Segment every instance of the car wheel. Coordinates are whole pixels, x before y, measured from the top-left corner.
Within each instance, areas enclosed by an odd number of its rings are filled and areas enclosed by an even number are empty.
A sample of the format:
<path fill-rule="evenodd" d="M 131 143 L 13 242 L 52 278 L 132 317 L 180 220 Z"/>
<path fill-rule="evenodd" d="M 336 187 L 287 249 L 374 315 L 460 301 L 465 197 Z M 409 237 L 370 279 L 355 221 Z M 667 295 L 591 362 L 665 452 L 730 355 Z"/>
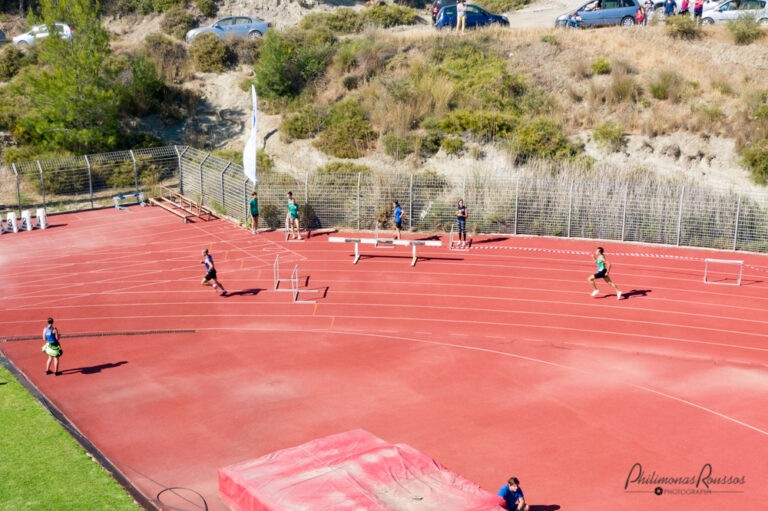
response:
<path fill-rule="evenodd" d="M 634 18 L 630 16 L 625 16 L 621 21 L 621 26 L 632 26 L 636 23 Z"/>
<path fill-rule="evenodd" d="M 768 18 L 762 18 L 758 20 L 758 23 L 764 26 L 768 26 Z"/>
<path fill-rule="evenodd" d="M 248 34 L 249 39 L 258 39 L 262 37 L 264 35 L 258 31 L 253 31 Z"/>
<path fill-rule="evenodd" d="M 702 20 L 702 25 L 710 25 L 714 24 L 714 20 L 711 18 L 705 18 L 703 19 Z"/>
<path fill-rule="evenodd" d="M 16 43 L 14 43 L 18 46 L 28 46 L 29 44 L 29 42 L 25 40 L 21 40 Z"/>

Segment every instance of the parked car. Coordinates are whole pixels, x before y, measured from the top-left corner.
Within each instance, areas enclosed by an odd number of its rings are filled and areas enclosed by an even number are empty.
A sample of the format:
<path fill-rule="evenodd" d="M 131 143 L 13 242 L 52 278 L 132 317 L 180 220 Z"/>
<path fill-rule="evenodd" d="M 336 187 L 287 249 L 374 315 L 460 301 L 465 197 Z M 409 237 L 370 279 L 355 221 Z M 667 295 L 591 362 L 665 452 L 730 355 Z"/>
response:
<path fill-rule="evenodd" d="M 504 16 L 489 12 L 476 5 L 470 4 L 466 4 L 466 28 L 471 28 L 496 24 L 504 26 L 508 26 L 510 21 Z M 457 15 L 456 11 L 457 7 L 454 3 L 454 5 L 448 5 L 440 9 L 438 13 L 435 25 L 437 29 L 454 28 L 457 23 Z"/>
<path fill-rule="evenodd" d="M 638 0 L 592 0 L 576 9 L 576 12 L 581 19 L 580 26 L 584 27 L 591 26 L 604 26 L 615 25 L 630 26 L 636 23 L 636 16 L 639 6 Z M 575 11 L 571 11 L 558 17 L 554 24 L 559 27 L 567 27 L 569 16 Z"/>
<path fill-rule="evenodd" d="M 719 3 L 702 13 L 702 24 L 706 25 L 710 24 L 727 22 L 746 16 L 753 17 L 763 24 L 768 24 L 768 11 L 765 0 L 729 0 Z"/>
<path fill-rule="evenodd" d="M 437 20 L 437 16 L 440 10 L 444 7 L 449 5 L 453 5 L 457 4 L 457 0 L 435 0 L 432 4 L 431 11 L 433 26 Z"/>
<path fill-rule="evenodd" d="M 48 25 L 43 24 L 43 25 L 34 26 L 31 30 L 27 32 L 14 37 L 12 40 L 14 45 L 30 45 L 35 44 L 36 41 L 46 38 L 50 35 Z M 67 24 L 58 22 L 54 24 L 55 32 L 63 39 L 67 40 L 71 39 L 74 33 L 74 28 Z"/>
<path fill-rule="evenodd" d="M 0 45 L 4 44 L 9 42 L 4 32 L 0 30 Z"/>
<path fill-rule="evenodd" d="M 221 40 L 233 38 L 257 38 L 263 36 L 272 25 L 271 23 L 254 17 L 238 16 L 220 19 L 207 27 L 201 27 L 188 31 L 185 37 L 186 42 L 190 42 L 200 34 L 211 33 Z"/>

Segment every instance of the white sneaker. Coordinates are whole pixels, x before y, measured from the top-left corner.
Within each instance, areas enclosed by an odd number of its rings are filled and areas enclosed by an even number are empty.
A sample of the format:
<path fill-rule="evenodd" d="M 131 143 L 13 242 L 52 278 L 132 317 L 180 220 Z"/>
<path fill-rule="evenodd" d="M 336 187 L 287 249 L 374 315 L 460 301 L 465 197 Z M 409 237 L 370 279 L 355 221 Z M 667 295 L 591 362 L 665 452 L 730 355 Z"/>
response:
<path fill-rule="evenodd" d="M 622 295 L 622 294 L 619 290 L 617 293 L 617 300 L 620 300 Z"/>
<path fill-rule="evenodd" d="M 599 290 L 594 290 L 591 294 L 592 297 L 594 297 L 598 295 L 599 294 Z"/>

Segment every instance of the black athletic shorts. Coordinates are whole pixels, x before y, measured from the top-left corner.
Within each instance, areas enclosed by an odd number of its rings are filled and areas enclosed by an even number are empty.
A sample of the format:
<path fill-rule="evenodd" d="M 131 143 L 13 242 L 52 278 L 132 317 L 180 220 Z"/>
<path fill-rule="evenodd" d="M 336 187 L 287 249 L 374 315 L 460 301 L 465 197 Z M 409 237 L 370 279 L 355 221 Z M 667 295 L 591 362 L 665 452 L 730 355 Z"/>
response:
<path fill-rule="evenodd" d="M 607 273 L 607 270 L 605 269 L 594 274 L 594 278 L 597 279 L 606 277 Z"/>
<path fill-rule="evenodd" d="M 402 227 L 402 220 L 394 222 L 397 229 L 401 229 Z"/>
<path fill-rule="evenodd" d="M 216 279 L 217 276 L 215 268 L 213 268 L 209 270 L 205 276 L 204 280 L 208 281 L 211 280 Z"/>

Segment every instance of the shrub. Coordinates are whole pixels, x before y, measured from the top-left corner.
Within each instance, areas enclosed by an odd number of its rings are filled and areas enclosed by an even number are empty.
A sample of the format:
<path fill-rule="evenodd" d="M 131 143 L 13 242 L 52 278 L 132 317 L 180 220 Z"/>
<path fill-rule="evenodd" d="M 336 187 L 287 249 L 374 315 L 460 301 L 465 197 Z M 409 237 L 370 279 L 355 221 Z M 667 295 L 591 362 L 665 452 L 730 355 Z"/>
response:
<path fill-rule="evenodd" d="M 694 110 L 698 115 L 702 122 L 703 128 L 708 129 L 716 128 L 725 118 L 725 114 L 719 106 L 715 105 L 711 106 L 706 106 L 694 109 Z"/>
<path fill-rule="evenodd" d="M 160 27 L 168 34 L 173 36 L 179 39 L 183 39 L 188 31 L 194 26 L 194 18 L 185 10 L 181 7 L 177 6 L 170 9 L 164 14 L 160 23 Z"/>
<path fill-rule="evenodd" d="M 234 38 L 225 43 L 228 49 L 229 55 L 233 62 L 233 64 L 252 65 L 256 63 L 264 40 L 261 38 L 251 39 L 253 38 L 242 39 Z"/>
<path fill-rule="evenodd" d="M 724 79 L 715 79 L 710 82 L 712 89 L 718 91 L 724 95 L 730 95 L 734 92 L 732 87 L 728 81 Z"/>
<path fill-rule="evenodd" d="M 610 62 L 604 57 L 599 57 L 592 61 L 591 65 L 591 69 L 594 74 L 602 75 L 606 74 L 610 74 L 611 70 L 611 66 Z"/>
<path fill-rule="evenodd" d="M 363 24 L 371 24 L 379 27 L 386 28 L 401 25 L 412 25 L 417 22 L 418 16 L 415 10 L 411 8 L 394 5 L 378 5 L 363 11 L 362 20 Z"/>
<path fill-rule="evenodd" d="M 459 134 L 468 131 L 472 133 L 482 140 L 489 142 L 496 139 L 505 138 L 511 134 L 518 123 L 518 119 L 515 115 L 486 110 L 477 110 L 473 111 L 465 110 L 457 110 L 452 112 L 445 118 L 440 121 L 438 125 L 444 132 L 455 134 Z"/>
<path fill-rule="evenodd" d="M 197 8 L 203 16 L 208 17 L 213 17 L 218 11 L 218 6 L 214 0 L 195 0 L 195 4 Z"/>
<path fill-rule="evenodd" d="M 421 139 L 419 144 L 420 146 L 420 154 L 425 157 L 432 156 L 438 152 L 442 144 L 443 139 L 445 135 L 441 130 L 432 128 L 427 130 L 426 133 Z"/>
<path fill-rule="evenodd" d="M 400 160 L 404 158 L 409 154 L 413 153 L 414 149 L 411 139 L 406 137 L 399 137 L 393 133 L 388 133 L 382 137 L 382 142 L 384 146 L 384 152 L 396 160 Z"/>
<path fill-rule="evenodd" d="M 760 185 L 764 185 L 768 184 L 768 141 L 764 140 L 749 143 L 742 148 L 741 152 L 743 164 L 750 170 L 753 181 Z"/>
<path fill-rule="evenodd" d="M 182 7 L 186 0 L 151 0 L 151 4 L 154 11 L 162 13 L 170 10 L 175 7 Z"/>
<path fill-rule="evenodd" d="M 541 36 L 540 40 L 545 43 L 552 44 L 550 45 L 556 46 L 559 44 L 558 40 L 556 36 L 551 34 L 546 34 Z"/>
<path fill-rule="evenodd" d="M 229 53 L 226 45 L 213 34 L 205 33 L 194 38 L 190 46 L 190 55 L 197 71 L 204 72 L 220 73 L 223 72 L 230 59 Z"/>
<path fill-rule="evenodd" d="M 442 140 L 441 148 L 449 155 L 454 156 L 459 156 L 463 153 L 464 147 L 464 141 L 459 137 L 453 136 L 449 136 Z"/>
<path fill-rule="evenodd" d="M 537 157 L 556 160 L 569 159 L 576 155 L 577 149 L 569 142 L 560 126 L 550 119 L 546 118 L 536 118 L 521 124 L 515 131 L 513 142 L 513 146 L 517 153 L 517 159 L 518 163 Z"/>
<path fill-rule="evenodd" d="M 622 126 L 612 121 L 607 121 L 595 127 L 593 131 L 593 138 L 597 144 L 603 147 L 609 152 L 615 152 L 622 148 L 624 130 Z"/>
<path fill-rule="evenodd" d="M 371 174 L 372 172 L 368 166 L 346 161 L 334 161 L 317 168 L 317 173 L 334 174 L 346 174 L 350 175 L 365 174 Z"/>
<path fill-rule="evenodd" d="M 281 133 L 289 140 L 311 138 L 317 135 L 323 128 L 327 119 L 328 113 L 321 108 L 313 107 L 307 107 L 298 112 L 284 117 L 281 123 L 280 128 Z"/>
<path fill-rule="evenodd" d="M 340 8 L 330 13 L 310 13 L 303 17 L 299 25 L 303 29 L 308 30 L 322 28 L 339 35 L 351 34 L 360 32 L 363 27 L 362 15 L 350 8 Z"/>
<path fill-rule="evenodd" d="M 530 3 L 530 0 L 484 0 L 479 4 L 491 12 L 500 13 L 517 10 Z"/>
<path fill-rule="evenodd" d="M 625 75 L 621 76 L 614 76 L 609 91 L 609 97 L 613 102 L 620 103 L 626 101 L 636 102 L 640 97 L 643 91 L 636 81 L 634 77 Z"/>
<path fill-rule="evenodd" d="M 27 62 L 25 55 L 16 45 L 7 45 L 0 53 L 0 81 L 8 81 L 15 76 L 18 72 Z"/>
<path fill-rule="evenodd" d="M 674 39 L 693 40 L 699 39 L 701 36 L 701 28 L 693 18 L 688 16 L 668 16 L 664 18 L 666 27 L 667 34 Z"/>
<path fill-rule="evenodd" d="M 728 21 L 726 26 L 736 45 L 748 45 L 761 38 L 765 35 L 760 22 L 753 16 L 744 15 L 739 17 L 735 20 Z"/>
<path fill-rule="evenodd" d="M 155 65 L 157 72 L 168 82 L 173 82 L 183 78 L 186 73 L 182 70 L 187 67 L 187 52 L 184 45 L 167 37 L 162 34 L 156 33 L 147 36 L 144 41 L 143 46 L 143 51 Z"/>
<path fill-rule="evenodd" d="M 655 80 L 650 85 L 650 93 L 655 99 L 664 100 L 670 99 L 674 102 L 679 101 L 681 94 L 681 90 L 683 83 L 683 79 L 676 71 L 665 70 L 659 72 Z"/>
<path fill-rule="evenodd" d="M 130 64 L 129 68 L 124 71 L 124 76 L 126 100 L 130 113 L 139 116 L 144 116 L 156 110 L 164 98 L 166 86 L 158 74 L 153 63 L 146 56 L 138 55 Z"/>
<path fill-rule="evenodd" d="M 348 99 L 334 104 L 330 109 L 327 126 L 321 133 L 315 145 L 325 153 L 341 158 L 358 158 L 364 155 L 371 147 L 374 140 L 375 134 L 360 105 L 353 100 Z"/>

